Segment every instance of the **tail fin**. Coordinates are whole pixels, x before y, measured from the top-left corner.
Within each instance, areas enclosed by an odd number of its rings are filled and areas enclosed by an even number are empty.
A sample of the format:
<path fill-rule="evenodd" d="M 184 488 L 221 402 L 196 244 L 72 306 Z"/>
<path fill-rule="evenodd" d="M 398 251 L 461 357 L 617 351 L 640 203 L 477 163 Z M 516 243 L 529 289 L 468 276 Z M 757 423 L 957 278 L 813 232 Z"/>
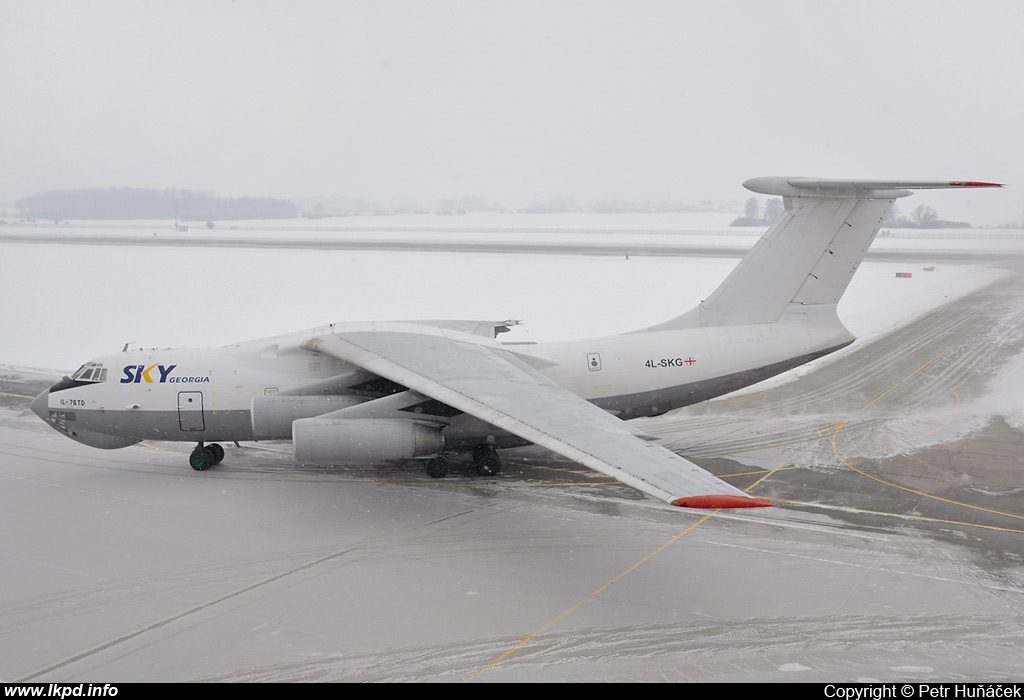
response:
<path fill-rule="evenodd" d="M 764 235 L 718 288 L 694 309 L 651 330 L 663 330 L 686 327 L 773 323 L 794 306 L 837 305 L 896 198 L 911 195 L 910 189 L 981 187 L 1001 187 L 996 183 L 868 180 L 836 180 L 801 178 L 770 177 L 747 180 L 743 185 L 753 192 L 784 197 L 785 213 Z"/>

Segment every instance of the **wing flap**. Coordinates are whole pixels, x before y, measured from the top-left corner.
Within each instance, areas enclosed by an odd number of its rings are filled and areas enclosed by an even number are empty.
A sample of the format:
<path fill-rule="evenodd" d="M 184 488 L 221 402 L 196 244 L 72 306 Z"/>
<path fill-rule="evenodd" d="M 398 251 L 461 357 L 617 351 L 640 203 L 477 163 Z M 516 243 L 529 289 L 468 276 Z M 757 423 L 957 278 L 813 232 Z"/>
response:
<path fill-rule="evenodd" d="M 435 328 L 408 325 L 399 330 L 393 326 L 388 329 L 337 330 L 332 335 L 313 338 L 302 346 L 353 364 L 444 403 L 667 502 L 690 507 L 735 507 L 772 504 L 753 498 L 665 448 L 648 440 L 642 432 L 563 388 L 493 341 Z M 693 497 L 713 497 L 705 500 L 687 500 Z"/>

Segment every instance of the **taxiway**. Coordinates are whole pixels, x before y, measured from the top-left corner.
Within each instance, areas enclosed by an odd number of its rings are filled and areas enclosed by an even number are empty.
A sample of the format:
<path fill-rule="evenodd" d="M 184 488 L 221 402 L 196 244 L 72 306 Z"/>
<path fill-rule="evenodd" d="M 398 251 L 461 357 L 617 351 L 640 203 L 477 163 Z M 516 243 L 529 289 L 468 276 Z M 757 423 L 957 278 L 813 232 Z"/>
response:
<path fill-rule="evenodd" d="M 337 470 L 296 466 L 286 445 L 242 445 L 215 470 L 195 473 L 184 464 L 188 444 L 145 444 L 109 453 L 81 446 L 48 429 L 29 411 L 28 402 L 51 378 L 7 371 L 0 382 L 0 507 L 0 679 L 7 681 L 698 681 L 1015 680 L 1024 668 L 1024 433 L 975 408 L 1001 364 L 1024 349 L 1024 275 L 1014 262 L 1014 273 L 791 382 L 714 401 L 642 423 L 669 446 L 778 507 L 740 512 L 691 512 L 662 504 L 533 448 L 524 450 L 494 479 L 459 472 L 442 481 L 399 467 Z"/>

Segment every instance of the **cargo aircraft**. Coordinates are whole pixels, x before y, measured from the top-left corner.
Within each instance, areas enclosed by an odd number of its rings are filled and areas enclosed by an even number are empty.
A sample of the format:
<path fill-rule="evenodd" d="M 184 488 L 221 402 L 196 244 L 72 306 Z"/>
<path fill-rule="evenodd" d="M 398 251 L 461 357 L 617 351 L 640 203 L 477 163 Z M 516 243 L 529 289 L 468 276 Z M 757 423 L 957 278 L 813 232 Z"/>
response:
<path fill-rule="evenodd" d="M 196 441 L 188 461 L 194 470 L 207 470 L 225 457 L 219 441 L 291 440 L 298 462 L 340 465 L 420 459 L 430 477 L 446 476 L 454 453 L 470 454 L 478 473 L 491 476 L 501 471 L 499 449 L 534 443 L 676 506 L 706 508 L 768 506 L 662 446 L 626 420 L 659 414 L 746 387 L 850 345 L 855 339 L 837 317 L 837 305 L 894 201 L 916 189 L 999 187 L 996 183 L 959 181 L 836 180 L 793 177 L 752 178 L 743 185 L 752 192 L 783 197 L 786 210 L 712 294 L 690 310 L 660 324 L 621 335 L 542 344 L 502 343 L 496 338 L 516 322 L 450 321 L 344 323 L 220 348 L 128 350 L 94 359 L 32 400 L 31 409 L 56 430 L 77 441 L 98 448 L 121 448 L 145 440 Z"/>

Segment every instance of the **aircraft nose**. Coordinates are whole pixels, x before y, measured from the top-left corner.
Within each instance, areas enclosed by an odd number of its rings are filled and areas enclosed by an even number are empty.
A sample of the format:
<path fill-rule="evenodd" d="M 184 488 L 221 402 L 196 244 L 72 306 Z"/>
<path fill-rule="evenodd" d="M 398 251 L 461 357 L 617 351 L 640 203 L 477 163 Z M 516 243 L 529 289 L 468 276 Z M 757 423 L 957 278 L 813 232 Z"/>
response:
<path fill-rule="evenodd" d="M 31 401 L 30 406 L 31 410 L 45 422 L 49 419 L 48 399 L 49 393 L 49 389 L 46 389 Z"/>

